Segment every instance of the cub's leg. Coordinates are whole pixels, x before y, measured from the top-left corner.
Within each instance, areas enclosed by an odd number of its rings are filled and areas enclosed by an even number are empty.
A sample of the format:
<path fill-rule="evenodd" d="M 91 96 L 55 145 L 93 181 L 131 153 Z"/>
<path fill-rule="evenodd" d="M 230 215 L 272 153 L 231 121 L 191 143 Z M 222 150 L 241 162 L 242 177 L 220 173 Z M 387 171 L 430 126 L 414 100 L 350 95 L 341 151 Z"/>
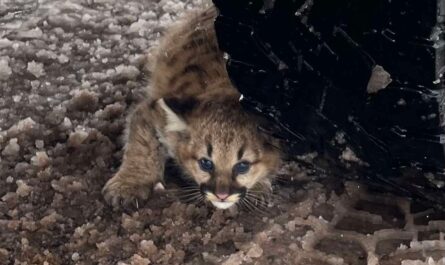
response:
<path fill-rule="evenodd" d="M 156 136 L 156 130 L 153 124 L 154 110 L 149 106 L 148 102 L 142 102 L 131 115 L 128 127 L 128 140 L 126 144 L 122 163 L 118 171 L 105 185 L 102 192 L 106 201 L 114 207 L 118 207 L 122 204 L 124 207 L 133 202 L 138 208 L 138 200 L 146 200 L 150 195 L 152 191 L 153 185 L 163 177 L 166 154 L 164 148 Z"/>

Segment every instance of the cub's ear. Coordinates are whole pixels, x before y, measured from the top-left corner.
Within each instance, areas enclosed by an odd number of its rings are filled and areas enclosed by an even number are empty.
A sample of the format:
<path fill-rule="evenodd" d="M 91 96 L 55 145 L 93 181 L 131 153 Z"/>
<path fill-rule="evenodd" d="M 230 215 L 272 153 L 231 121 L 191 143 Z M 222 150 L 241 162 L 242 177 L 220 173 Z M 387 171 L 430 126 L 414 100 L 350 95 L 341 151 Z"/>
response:
<path fill-rule="evenodd" d="M 198 105 L 198 101 L 194 98 L 189 98 L 183 99 L 173 97 L 169 98 L 162 98 L 157 101 L 158 105 L 165 111 L 166 115 L 166 132 L 179 132 L 187 130 L 186 115 L 189 113 Z"/>

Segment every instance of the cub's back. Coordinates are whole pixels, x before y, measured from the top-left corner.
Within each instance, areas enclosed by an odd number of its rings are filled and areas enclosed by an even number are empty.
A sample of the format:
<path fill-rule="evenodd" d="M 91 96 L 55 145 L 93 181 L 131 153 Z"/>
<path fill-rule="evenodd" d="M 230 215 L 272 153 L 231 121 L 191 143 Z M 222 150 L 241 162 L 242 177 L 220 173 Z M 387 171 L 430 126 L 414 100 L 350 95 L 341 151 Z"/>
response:
<path fill-rule="evenodd" d="M 225 68 L 225 63 L 222 52 L 219 50 L 213 23 L 217 13 L 216 8 L 212 7 L 206 9 L 190 12 L 180 21 L 168 29 L 166 33 L 161 40 L 159 45 L 152 55 L 150 64 L 151 76 L 151 89 L 149 92 L 149 97 L 154 100 L 164 97 L 195 97 L 202 100 L 212 99 L 212 97 L 229 97 L 235 100 L 239 99 L 239 94 L 231 84 Z"/>

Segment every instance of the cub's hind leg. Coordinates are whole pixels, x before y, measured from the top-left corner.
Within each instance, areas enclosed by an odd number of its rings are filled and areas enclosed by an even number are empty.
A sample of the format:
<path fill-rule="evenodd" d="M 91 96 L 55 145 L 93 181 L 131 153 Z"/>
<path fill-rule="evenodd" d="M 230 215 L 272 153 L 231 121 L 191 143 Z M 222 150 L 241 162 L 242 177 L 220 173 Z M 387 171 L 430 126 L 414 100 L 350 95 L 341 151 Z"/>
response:
<path fill-rule="evenodd" d="M 104 195 L 105 200 L 114 207 L 125 206 L 131 204 L 135 204 L 138 208 L 138 202 L 148 199 L 151 194 L 154 184 L 160 180 L 163 176 L 166 157 L 166 152 L 156 136 L 156 130 L 152 119 L 154 110 L 152 110 L 147 102 L 142 102 L 131 115 L 128 127 L 128 139 L 126 144 L 122 163 L 118 171 L 105 185 L 102 191 Z"/>

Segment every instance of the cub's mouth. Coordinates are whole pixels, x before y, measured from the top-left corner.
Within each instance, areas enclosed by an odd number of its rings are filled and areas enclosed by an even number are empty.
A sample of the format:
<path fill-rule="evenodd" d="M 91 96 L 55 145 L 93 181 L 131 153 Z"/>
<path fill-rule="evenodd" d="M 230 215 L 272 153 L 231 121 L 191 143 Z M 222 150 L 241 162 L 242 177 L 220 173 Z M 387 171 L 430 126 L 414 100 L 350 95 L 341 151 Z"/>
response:
<path fill-rule="evenodd" d="M 235 190 L 231 191 L 216 191 L 211 189 L 207 186 L 205 185 L 201 185 L 200 190 L 201 188 L 201 192 L 205 198 L 207 200 L 212 203 L 213 206 L 220 209 L 227 209 L 231 207 L 240 201 L 244 197 L 246 193 L 246 189 L 244 188 L 239 188 Z"/>
<path fill-rule="evenodd" d="M 215 194 L 209 191 L 205 193 L 205 198 L 213 204 L 216 208 L 223 209 L 227 209 L 237 203 L 240 199 L 241 194 L 238 193 L 229 195 L 230 194 Z"/>

